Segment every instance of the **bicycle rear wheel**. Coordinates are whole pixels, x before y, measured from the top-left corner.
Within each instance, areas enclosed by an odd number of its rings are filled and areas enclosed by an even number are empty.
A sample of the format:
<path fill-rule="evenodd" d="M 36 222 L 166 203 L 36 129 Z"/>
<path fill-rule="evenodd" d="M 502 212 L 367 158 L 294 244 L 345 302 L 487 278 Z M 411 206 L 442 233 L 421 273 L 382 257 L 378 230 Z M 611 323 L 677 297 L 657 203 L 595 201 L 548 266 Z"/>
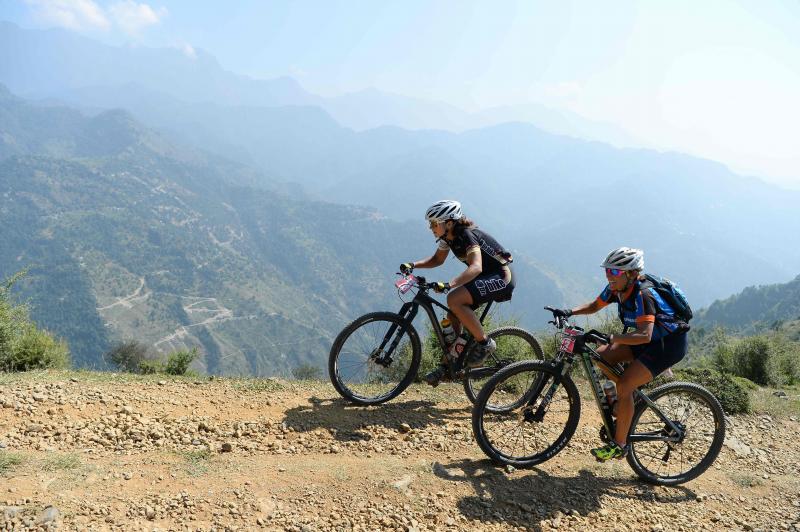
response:
<path fill-rule="evenodd" d="M 334 341 L 329 357 L 329 373 L 332 384 L 341 396 L 358 405 L 375 405 L 391 400 L 408 387 L 418 371 L 421 359 L 421 345 L 419 337 L 413 326 L 394 313 L 378 312 L 362 316 L 347 326 Z"/>
<path fill-rule="evenodd" d="M 517 361 L 525 360 L 544 359 L 543 350 L 535 337 L 526 330 L 516 327 L 502 327 L 488 333 L 487 336 L 495 340 L 497 347 L 496 351 L 485 361 L 482 367 L 466 369 L 463 382 L 465 392 L 470 401 L 474 404 L 481 389 L 491 377 L 503 368 Z M 511 409 L 519 407 L 513 403 L 523 399 L 521 386 L 525 385 L 519 378 L 506 381 L 502 391 L 508 393 L 496 393 L 485 407 L 488 411 L 496 412 L 505 409 Z"/>
<path fill-rule="evenodd" d="M 648 396 L 665 416 L 684 431 L 683 437 L 677 442 L 657 441 L 632 441 L 627 459 L 629 464 L 639 477 L 648 482 L 661 485 L 678 485 L 692 480 L 707 470 L 719 454 L 725 437 L 725 421 L 723 409 L 713 394 L 697 384 L 684 382 L 671 382 L 654 389 Z M 656 435 L 669 436 L 672 430 L 648 403 L 642 402 L 637 405 L 632 422 L 629 439 L 641 435 Z"/>
<path fill-rule="evenodd" d="M 551 362 L 528 360 L 512 364 L 501 370 L 487 381 L 478 395 L 472 416 L 473 432 L 477 442 L 485 454 L 496 463 L 512 465 L 516 467 L 531 467 L 550 459 L 566 446 L 576 430 L 580 415 L 580 400 L 577 388 L 569 376 L 563 376 Z M 512 408 L 504 408 L 495 413 L 486 407 L 492 404 L 517 405 Z M 498 394 L 508 396 L 508 383 L 521 391 L 510 394 L 511 398 L 497 398 Z"/>

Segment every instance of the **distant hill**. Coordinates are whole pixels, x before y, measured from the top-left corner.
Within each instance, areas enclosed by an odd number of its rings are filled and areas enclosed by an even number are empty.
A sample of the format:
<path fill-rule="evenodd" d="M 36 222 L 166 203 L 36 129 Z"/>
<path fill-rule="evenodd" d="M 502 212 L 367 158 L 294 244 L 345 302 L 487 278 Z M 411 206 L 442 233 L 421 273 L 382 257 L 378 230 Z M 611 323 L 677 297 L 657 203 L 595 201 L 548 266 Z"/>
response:
<path fill-rule="evenodd" d="M 617 145 L 641 145 L 626 133 L 614 126 L 589 120 L 569 112 L 552 110 L 540 105 L 528 105 L 487 109 L 477 113 L 471 113 L 445 103 L 393 94 L 371 88 L 330 98 L 321 97 L 307 92 L 293 79 L 286 77 L 267 80 L 258 80 L 226 71 L 211 54 L 203 50 L 186 51 L 176 48 L 115 47 L 105 45 L 62 29 L 38 30 L 23 29 L 11 23 L 0 21 L 0 81 L 25 96 L 52 97 L 77 89 L 104 87 L 114 91 L 133 83 L 191 103 L 253 106 L 316 105 L 329 113 L 338 123 L 356 130 L 364 130 L 387 125 L 412 129 L 441 129 L 457 131 L 494 125 L 509 121 L 527 121 L 553 133 L 604 141 Z"/>
<path fill-rule="evenodd" d="M 177 147 L 118 109 L 89 117 L 68 108 L 38 106 L 3 91 L 0 95 L 0 223 L 4 229 L 0 251 L 0 278 L 28 267 L 19 296 L 30 301 L 36 321 L 69 341 L 75 361 L 81 366 L 102 367 L 101 354 L 116 340 L 132 338 L 149 343 L 162 351 L 198 345 L 204 354 L 199 364 L 208 373 L 269 375 L 286 374 L 300 363 L 323 364 L 332 339 L 344 324 L 365 311 L 397 308 L 399 304 L 391 283 L 398 263 L 430 252 L 435 245 L 423 223 L 408 225 L 389 220 L 372 209 L 314 201 L 299 193 L 288 194 L 265 175 L 246 166 L 186 147 Z M 516 268 L 527 280 L 506 308 L 529 324 L 542 322 L 542 302 L 563 300 L 556 282 L 522 258 Z"/>
<path fill-rule="evenodd" d="M 776 328 L 780 326 L 790 325 L 790 330 L 799 329 L 790 322 L 800 325 L 800 274 L 795 279 L 787 283 L 761 286 L 753 286 L 746 288 L 741 292 L 726 299 L 717 301 L 699 314 L 697 321 L 698 326 L 709 327 L 722 326 L 733 330 L 745 332 L 755 332 L 769 328 Z"/>
<path fill-rule="evenodd" d="M 191 101 L 261 105 L 313 104 L 320 99 L 304 90 L 292 78 L 279 78 L 271 80 L 258 80 L 224 70 L 213 56 L 202 50 L 193 50 L 191 54 L 177 48 L 150 48 L 138 46 L 115 47 L 106 45 L 63 29 L 27 30 L 8 22 L 0 21 L 0 81 L 19 94 L 41 94 L 87 86 L 124 84 L 137 81 L 147 86 Z"/>
<path fill-rule="evenodd" d="M 475 219 L 514 244 L 516 254 L 528 256 L 551 271 L 575 294 L 574 300 L 592 296 L 604 282 L 597 263 L 611 248 L 624 244 L 645 248 L 649 270 L 678 280 L 699 307 L 749 284 L 784 281 L 800 269 L 800 249 L 785 249 L 780 244 L 800 230 L 800 219 L 794 213 L 800 194 L 735 174 L 719 163 L 673 153 L 627 149 L 551 134 L 525 123 L 510 123 L 456 134 L 444 131 L 412 131 L 390 126 L 359 132 L 341 126 L 318 107 L 252 107 L 186 103 L 135 84 L 112 90 L 100 87 L 70 91 L 64 98 L 86 106 L 92 103 L 103 108 L 125 107 L 175 141 L 183 141 L 260 168 L 272 180 L 297 182 L 316 198 L 376 208 L 391 218 L 416 220 L 433 199 L 456 196 Z M 401 202 L 387 189 L 404 194 Z"/>

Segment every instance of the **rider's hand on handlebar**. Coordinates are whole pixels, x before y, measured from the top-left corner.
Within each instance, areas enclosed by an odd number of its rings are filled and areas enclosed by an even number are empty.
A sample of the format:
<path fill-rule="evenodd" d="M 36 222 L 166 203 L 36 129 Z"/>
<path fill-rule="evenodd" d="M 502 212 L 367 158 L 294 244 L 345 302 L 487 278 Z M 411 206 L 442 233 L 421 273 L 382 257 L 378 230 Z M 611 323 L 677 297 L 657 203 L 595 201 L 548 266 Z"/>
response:
<path fill-rule="evenodd" d="M 595 343 L 602 343 L 609 344 L 611 343 L 610 336 L 594 329 L 592 329 L 585 333 L 584 337 L 587 341 Z"/>
<path fill-rule="evenodd" d="M 432 284 L 432 286 L 433 290 L 437 293 L 445 293 L 449 291 L 450 290 L 450 286 L 448 282 L 436 282 Z"/>
<path fill-rule="evenodd" d="M 412 272 L 414 268 L 413 263 L 402 263 L 399 268 L 401 273 L 405 274 L 409 274 Z"/>
<path fill-rule="evenodd" d="M 567 318 L 572 317 L 573 313 L 571 309 L 553 309 L 552 312 L 555 317 Z"/>

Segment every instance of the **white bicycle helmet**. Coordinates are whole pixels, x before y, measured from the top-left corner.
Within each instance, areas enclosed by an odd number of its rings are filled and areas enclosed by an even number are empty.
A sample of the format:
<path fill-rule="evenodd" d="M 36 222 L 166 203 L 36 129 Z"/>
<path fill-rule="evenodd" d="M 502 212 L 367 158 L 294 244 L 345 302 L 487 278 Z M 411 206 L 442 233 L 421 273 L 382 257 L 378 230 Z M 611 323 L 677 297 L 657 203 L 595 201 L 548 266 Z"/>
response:
<path fill-rule="evenodd" d="M 644 255 L 642 250 L 628 247 L 620 247 L 610 252 L 601 266 L 607 268 L 614 268 L 622 270 L 643 270 L 644 266 Z"/>
<path fill-rule="evenodd" d="M 435 203 L 428 208 L 424 217 L 429 221 L 433 221 L 442 222 L 448 220 L 458 220 L 463 217 L 460 202 L 453 200 L 442 200 Z"/>

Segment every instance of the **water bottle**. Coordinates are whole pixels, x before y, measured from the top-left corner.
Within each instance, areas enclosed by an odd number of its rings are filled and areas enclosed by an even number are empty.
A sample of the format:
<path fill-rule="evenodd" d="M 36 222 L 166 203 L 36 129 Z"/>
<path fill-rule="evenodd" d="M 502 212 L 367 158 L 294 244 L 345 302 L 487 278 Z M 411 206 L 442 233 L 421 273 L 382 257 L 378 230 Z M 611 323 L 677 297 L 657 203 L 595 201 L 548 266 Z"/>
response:
<path fill-rule="evenodd" d="M 451 346 L 456 340 L 456 335 L 451 323 L 449 319 L 445 317 L 445 318 L 441 320 L 441 325 L 445 343 L 447 346 Z"/>
<path fill-rule="evenodd" d="M 614 381 L 606 380 L 603 385 L 602 388 L 606 398 L 607 404 L 612 408 L 615 401 L 616 403 L 617 397 L 616 387 Z"/>
<path fill-rule="evenodd" d="M 451 347 L 449 351 L 449 355 L 452 360 L 457 360 L 462 354 L 467 341 L 463 336 L 459 336 L 455 341 Z"/>

